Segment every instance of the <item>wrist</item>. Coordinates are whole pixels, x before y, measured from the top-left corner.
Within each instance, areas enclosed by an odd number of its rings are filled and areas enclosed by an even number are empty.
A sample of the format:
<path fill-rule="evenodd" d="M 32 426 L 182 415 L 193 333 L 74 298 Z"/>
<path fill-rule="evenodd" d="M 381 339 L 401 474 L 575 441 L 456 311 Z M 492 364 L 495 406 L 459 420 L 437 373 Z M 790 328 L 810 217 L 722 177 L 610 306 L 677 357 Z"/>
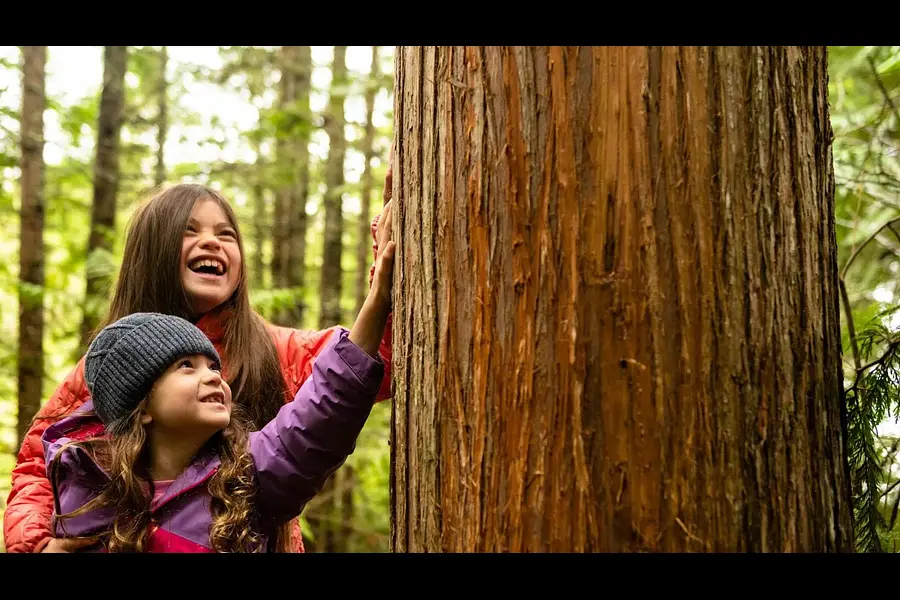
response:
<path fill-rule="evenodd" d="M 364 311 L 367 316 L 367 320 L 371 322 L 374 328 L 380 331 L 386 326 L 387 319 L 391 312 L 391 304 L 390 299 L 387 299 L 373 290 L 367 297 L 361 310 L 361 315 Z"/>
<path fill-rule="evenodd" d="M 368 309 L 373 315 L 386 318 L 389 313 L 390 315 L 392 301 L 390 291 L 386 291 L 380 290 L 381 286 L 376 284 L 371 286 L 364 302 L 364 307 Z"/>
<path fill-rule="evenodd" d="M 379 346 L 382 339 L 390 312 L 390 305 L 379 298 L 376 294 L 370 293 L 363 305 L 349 334 L 349 340 L 372 357 L 377 356 Z"/>

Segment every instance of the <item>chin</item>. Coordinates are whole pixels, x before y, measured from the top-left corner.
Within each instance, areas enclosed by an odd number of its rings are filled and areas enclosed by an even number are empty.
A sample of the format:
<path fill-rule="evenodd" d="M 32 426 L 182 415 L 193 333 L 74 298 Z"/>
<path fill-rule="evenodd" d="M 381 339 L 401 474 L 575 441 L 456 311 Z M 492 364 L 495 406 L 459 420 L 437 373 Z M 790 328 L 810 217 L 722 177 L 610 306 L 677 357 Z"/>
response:
<path fill-rule="evenodd" d="M 228 418 L 214 419 L 210 420 L 209 423 L 210 427 L 218 431 L 222 430 L 228 427 L 231 421 L 229 416 Z"/>
<path fill-rule="evenodd" d="M 217 295 L 214 298 L 207 295 L 194 293 L 187 289 L 187 294 L 191 301 L 191 305 L 194 311 L 199 314 L 204 314 L 214 309 L 226 301 L 229 297 L 225 296 Z"/>

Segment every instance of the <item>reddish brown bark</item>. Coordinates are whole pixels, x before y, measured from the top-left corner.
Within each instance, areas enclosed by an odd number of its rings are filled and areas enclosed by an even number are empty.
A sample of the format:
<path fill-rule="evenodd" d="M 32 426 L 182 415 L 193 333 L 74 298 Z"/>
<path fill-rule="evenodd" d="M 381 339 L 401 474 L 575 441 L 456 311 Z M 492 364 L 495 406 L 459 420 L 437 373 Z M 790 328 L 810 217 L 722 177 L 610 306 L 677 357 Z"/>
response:
<path fill-rule="evenodd" d="M 42 398 L 44 320 L 43 316 L 44 282 L 44 163 L 43 159 L 44 137 L 43 113 L 46 108 L 45 81 L 45 70 L 47 58 L 47 46 L 23 46 L 23 96 L 21 116 L 21 190 L 19 266 L 20 270 L 18 361 L 18 415 L 17 424 L 18 440 L 22 440 L 41 404 Z"/>
<path fill-rule="evenodd" d="M 399 47 L 395 72 L 395 132 L 398 259 L 395 275 L 392 548 L 396 551 L 851 551 L 851 511 L 841 438 L 840 342 L 825 48 Z"/>

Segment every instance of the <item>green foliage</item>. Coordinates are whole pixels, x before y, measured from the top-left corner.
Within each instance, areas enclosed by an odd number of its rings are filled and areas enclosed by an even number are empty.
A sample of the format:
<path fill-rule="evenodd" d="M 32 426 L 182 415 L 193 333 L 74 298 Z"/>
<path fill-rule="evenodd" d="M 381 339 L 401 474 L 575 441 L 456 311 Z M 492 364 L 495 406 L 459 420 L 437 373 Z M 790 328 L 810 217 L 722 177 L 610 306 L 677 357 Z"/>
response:
<path fill-rule="evenodd" d="M 840 258 L 856 335 L 858 356 L 853 347 L 845 314 L 842 325 L 848 423 L 847 442 L 851 473 L 858 550 L 867 552 L 896 551 L 897 523 L 889 514 L 895 497 L 883 492 L 894 477 L 896 453 L 884 453 L 884 438 L 877 433 L 900 412 L 900 359 L 898 355 L 900 324 L 896 302 L 898 296 L 897 275 L 900 270 L 900 222 L 885 226 L 900 217 L 900 160 L 897 152 L 900 117 L 895 107 L 900 106 L 897 90 L 900 83 L 900 47 L 834 47 L 829 49 L 831 118 L 835 134 L 833 150 L 836 188 L 835 211 Z"/>
<path fill-rule="evenodd" d="M 82 145 L 82 136 L 86 134 L 92 137 L 92 129 L 97 120 L 99 111 L 99 106 L 96 95 L 91 95 L 82 99 L 79 103 L 63 108 L 61 122 L 62 128 L 69 136 L 73 146 L 78 147 Z M 88 142 L 93 144 L 94 140 L 89 138 Z"/>

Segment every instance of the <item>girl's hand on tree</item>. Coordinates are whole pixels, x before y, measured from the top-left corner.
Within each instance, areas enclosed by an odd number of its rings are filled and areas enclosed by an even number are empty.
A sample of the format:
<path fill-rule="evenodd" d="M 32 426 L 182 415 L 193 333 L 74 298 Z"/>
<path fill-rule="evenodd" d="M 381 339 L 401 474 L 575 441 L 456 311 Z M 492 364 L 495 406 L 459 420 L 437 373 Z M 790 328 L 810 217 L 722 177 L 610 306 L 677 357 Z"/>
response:
<path fill-rule="evenodd" d="M 350 332 L 349 339 L 361 349 L 372 356 L 377 356 L 379 345 L 383 337 L 388 317 L 391 311 L 394 258 L 396 245 L 392 238 L 392 201 L 389 200 L 385 206 L 378 223 L 377 232 L 378 253 L 376 260 L 373 280 L 368 295 Z M 386 190 L 390 187 L 386 184 Z"/>
<path fill-rule="evenodd" d="M 376 239 L 377 249 L 374 275 L 370 289 L 370 297 L 375 291 L 379 305 L 384 304 L 390 313 L 393 276 L 393 262 L 395 242 L 392 241 L 393 228 L 392 219 L 392 185 L 393 163 L 393 145 L 390 149 L 388 170 L 386 174 L 383 195 L 385 203 L 376 228 Z M 387 257 L 387 263 L 382 259 Z"/>
<path fill-rule="evenodd" d="M 375 272 L 369 295 L 370 299 L 374 294 L 378 307 L 386 310 L 385 319 L 390 311 L 392 300 L 393 268 L 396 243 L 392 240 L 392 201 L 387 201 L 378 225 L 378 254 L 376 258 Z"/>

